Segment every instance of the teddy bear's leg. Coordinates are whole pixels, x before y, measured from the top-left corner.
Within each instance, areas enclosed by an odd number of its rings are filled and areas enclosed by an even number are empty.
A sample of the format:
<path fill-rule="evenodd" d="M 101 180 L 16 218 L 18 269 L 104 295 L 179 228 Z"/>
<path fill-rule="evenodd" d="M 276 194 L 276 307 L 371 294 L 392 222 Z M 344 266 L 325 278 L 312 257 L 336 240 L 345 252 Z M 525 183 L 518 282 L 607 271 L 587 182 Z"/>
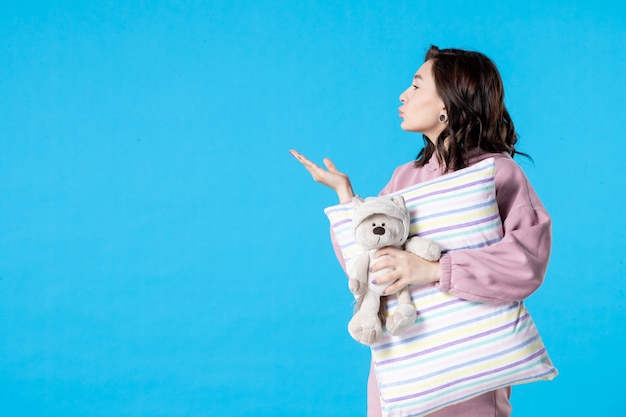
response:
<path fill-rule="evenodd" d="M 379 339 L 382 333 L 382 326 L 378 316 L 378 312 L 380 305 L 380 296 L 368 289 L 365 294 L 359 310 L 353 316 L 348 325 L 348 329 L 351 336 L 357 341 L 365 345 L 371 345 Z"/>
<path fill-rule="evenodd" d="M 414 324 L 416 317 L 416 310 L 411 301 L 410 293 L 407 287 L 398 292 L 398 305 L 393 315 L 387 318 L 385 325 L 390 334 L 395 336 L 404 332 Z"/>

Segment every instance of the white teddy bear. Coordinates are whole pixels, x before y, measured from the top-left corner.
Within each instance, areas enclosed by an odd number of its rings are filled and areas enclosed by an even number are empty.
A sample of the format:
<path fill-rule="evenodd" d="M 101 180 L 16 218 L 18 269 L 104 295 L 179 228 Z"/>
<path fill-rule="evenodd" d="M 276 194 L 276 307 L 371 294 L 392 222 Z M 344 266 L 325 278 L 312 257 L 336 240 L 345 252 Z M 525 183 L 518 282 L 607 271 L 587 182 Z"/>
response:
<path fill-rule="evenodd" d="M 405 288 L 397 292 L 398 304 L 393 315 L 384 320 L 385 310 L 381 302 L 382 293 L 392 282 L 379 285 L 371 283 L 380 275 L 385 274 L 389 270 L 382 270 L 375 273 L 370 272 L 370 267 L 377 259 L 375 255 L 378 249 L 388 246 L 402 248 L 430 261 L 438 260 L 441 254 L 440 247 L 432 241 L 416 236 L 407 241 L 409 233 L 410 217 L 403 196 L 392 197 L 382 196 L 363 199 L 357 197 L 353 199 L 354 213 L 352 218 L 355 242 L 366 251 L 352 259 L 347 266 L 350 290 L 356 296 L 357 302 L 354 314 L 348 325 L 349 334 L 357 341 L 366 345 L 373 345 L 382 335 L 382 318 L 390 335 L 399 335 L 415 323 L 416 310 L 411 301 L 409 290 Z"/>

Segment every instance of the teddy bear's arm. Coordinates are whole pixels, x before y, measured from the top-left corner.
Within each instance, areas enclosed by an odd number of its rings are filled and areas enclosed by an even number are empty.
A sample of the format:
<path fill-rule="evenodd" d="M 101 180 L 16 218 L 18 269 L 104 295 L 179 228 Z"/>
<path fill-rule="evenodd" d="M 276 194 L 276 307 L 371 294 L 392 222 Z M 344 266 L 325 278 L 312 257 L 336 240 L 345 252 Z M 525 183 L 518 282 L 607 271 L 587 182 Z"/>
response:
<path fill-rule="evenodd" d="M 365 291 L 368 285 L 367 281 L 369 270 L 369 256 L 368 252 L 364 252 L 355 258 L 351 264 L 348 272 L 349 278 L 348 286 L 351 292 L 356 295 L 362 295 Z"/>
<path fill-rule="evenodd" d="M 440 258 L 441 254 L 441 249 L 439 245 L 433 241 L 419 236 L 414 236 L 408 240 L 405 244 L 404 250 L 408 252 L 415 254 L 429 261 L 436 261 Z"/>

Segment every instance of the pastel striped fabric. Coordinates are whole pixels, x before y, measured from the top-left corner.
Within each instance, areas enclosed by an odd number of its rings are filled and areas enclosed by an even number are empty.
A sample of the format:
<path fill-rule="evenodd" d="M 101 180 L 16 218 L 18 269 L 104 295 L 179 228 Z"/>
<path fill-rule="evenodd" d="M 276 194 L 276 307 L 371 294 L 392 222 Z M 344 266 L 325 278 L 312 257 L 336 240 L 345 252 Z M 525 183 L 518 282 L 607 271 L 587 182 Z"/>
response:
<path fill-rule="evenodd" d="M 558 372 L 552 364 L 537 330 L 522 302 L 497 304 L 470 302 L 445 293 L 432 285 L 411 289 L 412 299 L 418 314 L 414 326 L 400 336 L 392 336 L 385 332 L 379 342 L 371 347 L 379 385 L 384 416 L 422 416 L 444 407 L 501 387 L 555 378 Z M 411 214 L 410 236 L 420 235 L 438 242 L 444 251 L 483 247 L 497 242 L 504 236 L 495 198 L 495 160 L 491 158 L 469 167 L 394 193 L 403 195 Z M 328 217 L 345 261 L 348 262 L 363 250 L 353 241 L 352 222 L 352 203 L 327 208 L 325 212 Z M 392 297 L 388 297 L 388 314 L 393 314 L 396 304 Z"/>

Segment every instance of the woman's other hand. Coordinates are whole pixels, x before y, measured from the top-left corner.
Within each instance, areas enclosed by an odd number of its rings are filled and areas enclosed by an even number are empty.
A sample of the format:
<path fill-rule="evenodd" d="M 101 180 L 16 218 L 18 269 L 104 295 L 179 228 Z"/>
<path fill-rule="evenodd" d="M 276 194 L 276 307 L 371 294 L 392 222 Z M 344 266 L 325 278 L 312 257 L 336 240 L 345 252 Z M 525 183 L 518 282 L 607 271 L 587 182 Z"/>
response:
<path fill-rule="evenodd" d="M 388 269 L 390 271 L 381 276 L 376 278 L 376 284 L 381 284 L 392 282 L 394 283 L 385 290 L 384 295 L 393 294 L 409 285 L 415 285 L 420 286 L 439 281 L 441 272 L 439 261 L 428 261 L 414 254 L 395 247 L 385 247 L 378 250 L 376 254 L 377 259 L 372 265 L 372 272 Z"/>

